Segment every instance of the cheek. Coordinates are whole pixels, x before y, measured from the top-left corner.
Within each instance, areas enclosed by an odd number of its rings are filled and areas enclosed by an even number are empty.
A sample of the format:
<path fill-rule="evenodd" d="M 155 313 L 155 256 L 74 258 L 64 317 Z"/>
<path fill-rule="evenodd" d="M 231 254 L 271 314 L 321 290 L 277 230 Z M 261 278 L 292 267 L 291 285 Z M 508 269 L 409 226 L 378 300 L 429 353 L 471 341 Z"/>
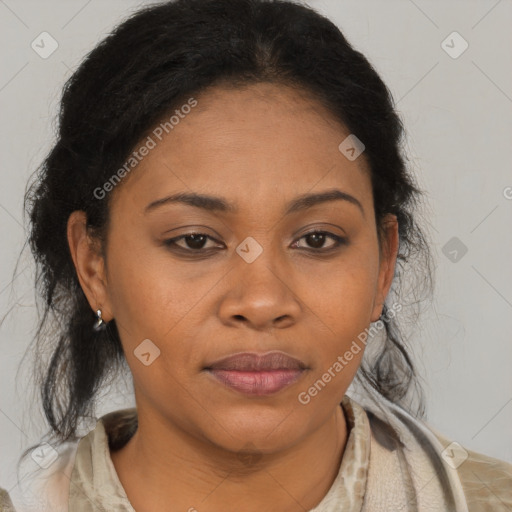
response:
<path fill-rule="evenodd" d="M 150 252 L 146 248 L 146 253 L 135 245 L 131 251 L 128 244 L 113 244 L 109 255 L 109 295 L 111 306 L 127 361 L 136 380 L 140 377 L 144 381 L 146 373 L 154 373 L 154 363 L 146 367 L 144 363 L 153 360 L 161 362 L 166 353 L 162 344 L 163 333 L 172 333 L 173 327 L 186 312 L 184 301 L 179 300 L 181 289 L 173 283 L 173 275 L 153 263 Z M 149 356 L 142 356 L 148 352 Z"/>
<path fill-rule="evenodd" d="M 174 268 L 169 258 L 165 258 L 165 250 L 154 246 L 152 242 L 133 240 L 126 237 L 117 239 L 113 238 L 109 252 L 109 267 L 108 278 L 109 296 L 112 303 L 113 314 L 119 324 L 131 335 L 149 337 L 157 334 L 161 337 L 161 330 L 169 330 L 176 321 L 186 313 L 188 298 L 185 289 L 186 285 L 179 273 Z"/>
<path fill-rule="evenodd" d="M 338 265 L 326 266 L 324 272 L 309 272 L 305 274 L 301 293 L 314 308 L 315 313 L 326 325 L 331 327 L 334 332 L 341 334 L 353 334 L 353 329 L 364 328 L 370 321 L 377 284 L 378 272 L 377 265 L 373 258 L 359 256 L 356 252 L 355 257 L 341 259 Z"/>
<path fill-rule="evenodd" d="M 320 409 L 332 407 L 332 405 L 340 402 L 353 379 L 361 363 L 365 350 L 368 330 L 370 325 L 375 286 L 375 279 L 365 266 L 355 265 L 350 268 L 346 266 L 332 273 L 328 279 L 324 281 L 324 286 L 307 300 L 312 312 L 311 339 L 315 340 L 314 369 L 302 387 L 298 396 L 299 403 Z"/>
<path fill-rule="evenodd" d="M 332 382 L 327 393 L 322 393 L 325 399 L 330 395 L 340 398 L 340 390 L 346 390 L 361 362 L 365 350 L 368 330 L 370 326 L 378 275 L 377 258 L 372 257 L 369 251 L 365 257 L 362 251 L 345 258 L 340 264 L 331 266 L 326 273 L 306 278 L 303 290 L 310 289 L 306 302 L 313 313 L 312 322 L 318 326 L 312 330 L 317 331 L 315 337 L 318 341 L 317 364 L 311 381 L 321 380 Z M 311 282 L 315 281 L 316 285 L 312 287 Z"/>
<path fill-rule="evenodd" d="M 163 396 L 176 402 L 180 397 L 181 382 L 187 377 L 182 374 L 185 365 L 181 363 L 189 358 L 188 347 L 183 342 L 180 330 L 183 324 L 182 320 L 195 302 L 186 294 L 187 284 L 181 282 L 179 276 L 172 273 L 172 269 L 159 264 L 156 258 L 150 259 L 138 252 L 126 251 L 124 255 L 116 260 L 120 263 L 113 266 L 109 283 L 113 312 L 128 366 L 132 374 L 137 394 L 158 407 L 158 402 Z"/>
<path fill-rule="evenodd" d="M 202 301 L 218 280 L 216 275 L 195 270 L 195 277 L 184 271 L 183 267 L 173 263 L 163 248 L 145 247 L 125 240 L 123 244 L 113 241 L 109 256 L 109 293 L 113 313 L 127 360 L 136 381 L 140 380 L 139 387 L 150 386 L 157 386 L 160 381 L 167 386 L 171 382 L 188 378 L 185 373 L 188 363 L 194 359 L 194 344 L 185 342 L 195 335 L 194 328 L 189 325 L 202 325 L 196 317 L 202 314 Z M 151 360 L 154 353 L 159 355 L 147 368 L 138 357 L 144 346 L 148 346 Z"/>

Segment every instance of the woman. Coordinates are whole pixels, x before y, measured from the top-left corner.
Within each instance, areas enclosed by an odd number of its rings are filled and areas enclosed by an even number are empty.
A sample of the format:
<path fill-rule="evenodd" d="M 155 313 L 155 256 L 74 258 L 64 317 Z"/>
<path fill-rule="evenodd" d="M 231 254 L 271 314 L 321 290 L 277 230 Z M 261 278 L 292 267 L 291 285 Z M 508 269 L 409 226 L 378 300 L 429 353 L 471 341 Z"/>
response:
<path fill-rule="evenodd" d="M 47 306 L 38 338 L 42 355 L 46 343 L 53 343 L 42 383 L 43 406 L 54 438 L 30 451 L 32 467 L 12 496 L 16 510 L 123 511 L 390 511 L 465 511 L 506 510 L 512 506 L 512 466 L 453 444 L 423 422 L 422 396 L 396 320 L 403 308 L 399 283 L 409 261 L 420 262 L 423 284 L 431 279 L 429 249 L 414 213 L 420 192 L 406 168 L 400 145 L 403 130 L 387 88 L 363 55 L 353 49 L 333 23 L 305 6 L 285 1 L 245 0 L 179 0 L 145 8 L 126 20 L 89 55 L 66 85 L 61 106 L 58 139 L 26 199 L 31 221 L 30 244 L 39 267 L 39 288 Z M 92 413 L 95 395 L 125 362 L 133 378 L 136 407 L 105 414 L 85 437 L 76 433 L 81 420 Z M 345 393 L 356 378 L 364 392 L 357 400 Z M 44 330 L 50 321 L 60 332 Z"/>

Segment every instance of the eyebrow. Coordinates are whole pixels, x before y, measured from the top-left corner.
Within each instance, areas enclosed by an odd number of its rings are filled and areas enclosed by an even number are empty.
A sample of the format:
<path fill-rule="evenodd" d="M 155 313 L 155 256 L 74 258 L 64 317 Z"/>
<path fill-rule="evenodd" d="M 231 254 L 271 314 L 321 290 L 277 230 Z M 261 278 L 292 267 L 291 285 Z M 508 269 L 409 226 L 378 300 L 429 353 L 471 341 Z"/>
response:
<path fill-rule="evenodd" d="M 203 209 L 208 211 L 230 213 L 234 214 L 238 212 L 238 207 L 221 197 L 205 195 L 196 193 L 187 193 L 183 192 L 170 195 L 154 201 L 147 205 L 144 211 L 145 214 L 163 205 L 174 203 L 179 203 Z M 338 189 L 333 189 L 318 193 L 309 193 L 301 195 L 295 198 L 286 205 L 285 215 L 305 210 L 321 203 L 330 202 L 340 200 L 345 201 L 358 207 L 364 217 L 365 213 L 362 205 L 358 199 L 351 195 Z"/>

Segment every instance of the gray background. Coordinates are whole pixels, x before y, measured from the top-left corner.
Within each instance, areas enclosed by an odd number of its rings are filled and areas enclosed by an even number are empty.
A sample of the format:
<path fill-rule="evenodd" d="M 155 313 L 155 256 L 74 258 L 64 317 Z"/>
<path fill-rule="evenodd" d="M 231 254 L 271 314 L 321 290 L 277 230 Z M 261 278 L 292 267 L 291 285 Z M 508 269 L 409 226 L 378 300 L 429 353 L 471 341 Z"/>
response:
<path fill-rule="evenodd" d="M 364 53 L 391 89 L 408 133 L 407 147 L 412 167 L 422 188 L 428 191 L 427 217 L 436 261 L 436 286 L 434 303 L 425 305 L 422 321 L 413 325 L 415 359 L 424 378 L 429 423 L 450 439 L 470 449 L 512 462 L 512 335 L 512 229 L 512 136 L 512 1 L 463 1 L 391 0 L 312 0 L 308 4 L 326 14 L 340 27 L 351 44 Z M 0 0 L 1 75 L 0 80 L 1 135 L 0 244 L 0 315 L 10 312 L 0 330 L 0 485 L 10 490 L 15 484 L 14 465 L 23 448 L 36 441 L 42 433 L 42 416 L 34 402 L 36 396 L 30 385 L 30 371 L 25 369 L 16 376 L 19 363 L 37 327 L 31 258 L 25 250 L 12 283 L 14 267 L 24 241 L 22 202 L 25 184 L 54 141 L 55 115 L 62 85 L 86 53 L 141 2 L 104 0 L 56 1 Z M 102 398 L 99 414 L 133 403 L 126 384 L 120 385 Z M 30 46 L 43 30 L 49 32 L 59 45 L 52 55 L 44 60 Z M 450 57 L 441 46 L 443 41 L 455 30 L 469 43 L 468 49 L 457 58 Z M 454 52 L 460 48 L 460 41 L 447 39 Z M 460 257 L 463 243 L 468 252 Z"/>

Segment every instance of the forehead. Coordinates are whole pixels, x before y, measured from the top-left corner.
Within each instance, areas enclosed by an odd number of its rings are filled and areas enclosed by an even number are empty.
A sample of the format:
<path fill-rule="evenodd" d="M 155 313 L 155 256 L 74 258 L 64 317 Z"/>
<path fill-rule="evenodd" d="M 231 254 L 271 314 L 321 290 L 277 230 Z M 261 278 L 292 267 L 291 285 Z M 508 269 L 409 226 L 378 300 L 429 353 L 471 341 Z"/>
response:
<path fill-rule="evenodd" d="M 179 191 L 195 191 L 232 197 L 237 206 L 267 198 L 286 201 L 289 197 L 315 190 L 337 187 L 360 197 L 367 196 L 371 190 L 367 166 L 363 155 L 351 162 L 337 147 L 350 133 L 319 102 L 305 92 L 281 85 L 262 83 L 235 89 L 227 86 L 212 88 L 195 97 L 196 106 L 182 110 L 178 107 L 163 119 L 150 134 L 152 148 L 123 181 L 116 192 L 129 197 L 132 205 L 157 199 L 161 194 Z"/>

